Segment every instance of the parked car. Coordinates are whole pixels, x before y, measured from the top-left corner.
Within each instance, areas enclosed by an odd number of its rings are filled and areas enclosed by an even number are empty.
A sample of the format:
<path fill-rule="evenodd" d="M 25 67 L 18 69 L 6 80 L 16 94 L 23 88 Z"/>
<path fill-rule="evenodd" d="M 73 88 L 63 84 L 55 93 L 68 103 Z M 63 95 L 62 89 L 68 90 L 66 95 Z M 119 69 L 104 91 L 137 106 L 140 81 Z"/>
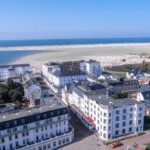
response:
<path fill-rule="evenodd" d="M 113 148 L 115 148 L 123 145 L 124 144 L 119 141 L 116 141 L 112 143 L 111 146 Z"/>

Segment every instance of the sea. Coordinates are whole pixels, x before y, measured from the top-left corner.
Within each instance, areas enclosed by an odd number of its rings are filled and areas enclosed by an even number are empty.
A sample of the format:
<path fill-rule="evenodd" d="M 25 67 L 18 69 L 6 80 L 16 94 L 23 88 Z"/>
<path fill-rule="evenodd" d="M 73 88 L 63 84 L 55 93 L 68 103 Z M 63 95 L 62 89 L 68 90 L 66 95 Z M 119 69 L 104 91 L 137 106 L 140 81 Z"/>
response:
<path fill-rule="evenodd" d="M 50 46 L 59 45 L 74 45 L 91 44 L 106 44 L 123 43 L 150 43 L 150 38 L 81 38 L 79 39 L 43 39 L 25 40 L 0 40 L 0 47 L 14 47 L 31 46 L 47 46 L 52 45 Z M 0 65 L 7 64 L 14 61 L 19 58 L 24 56 L 47 52 L 48 51 L 42 50 L 35 50 L 27 51 L 23 50 L 11 51 L 11 48 L 9 52 L 8 50 L 6 51 L 4 50 L 0 51 Z"/>

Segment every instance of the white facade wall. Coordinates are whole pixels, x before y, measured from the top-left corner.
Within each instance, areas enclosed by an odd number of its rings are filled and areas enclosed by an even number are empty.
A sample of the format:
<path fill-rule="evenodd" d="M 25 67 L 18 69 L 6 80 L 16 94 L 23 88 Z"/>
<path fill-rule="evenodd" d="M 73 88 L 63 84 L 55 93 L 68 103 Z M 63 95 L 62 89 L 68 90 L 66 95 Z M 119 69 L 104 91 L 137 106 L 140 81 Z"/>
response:
<path fill-rule="evenodd" d="M 65 76 L 60 76 L 60 77 L 53 75 L 55 74 L 49 73 L 47 76 L 47 78 L 51 84 L 56 85 L 54 86 L 61 87 L 65 85 L 65 84 L 72 83 L 72 82 L 77 80 L 78 81 L 83 81 L 87 79 L 87 75 L 79 75 Z"/>
<path fill-rule="evenodd" d="M 34 107 L 35 105 L 35 100 L 40 99 L 41 99 L 41 96 L 42 92 L 41 87 L 35 84 L 34 84 L 30 86 L 24 90 L 25 92 L 25 98 L 30 101 L 29 107 Z"/>
<path fill-rule="evenodd" d="M 0 149 L 3 150 L 3 149 L 7 150 L 11 150 L 11 148 L 12 146 L 12 149 L 16 149 L 17 147 L 22 146 L 22 149 L 21 147 L 18 149 L 24 150 L 28 149 L 29 150 L 33 149 L 38 150 L 40 149 L 49 150 L 56 148 L 71 142 L 73 141 L 74 137 L 73 128 L 72 131 L 68 131 L 70 130 L 68 122 L 69 117 L 68 114 L 64 114 L 66 115 L 63 115 L 55 117 L 48 119 L 43 120 L 28 124 L 20 126 L 15 127 L 17 128 L 12 128 L 5 130 L 0 131 Z"/>
<path fill-rule="evenodd" d="M 86 62 L 86 72 L 90 75 L 92 75 L 99 76 L 101 72 L 100 63 L 98 62 Z"/>
<path fill-rule="evenodd" d="M 20 66 L 22 65 L 15 67 L 13 67 L 13 65 L 9 67 L 4 67 L 2 68 L 1 66 L 0 71 L 0 80 L 3 80 L 1 81 L 6 80 L 9 78 L 14 77 L 18 77 L 25 74 L 27 71 L 32 71 L 32 70 L 31 66 Z"/>
<path fill-rule="evenodd" d="M 100 104 L 98 104 L 94 101 L 90 99 L 85 95 L 82 97 L 81 97 L 74 92 L 71 93 L 73 94 L 69 94 L 69 96 L 63 93 L 62 96 L 63 101 L 67 101 L 69 104 L 73 104 L 77 106 L 85 115 L 90 117 L 93 119 L 96 126 L 96 129 L 101 139 L 106 141 L 114 138 L 117 137 L 129 134 L 143 131 L 144 115 L 144 104 L 127 105 L 123 105 L 117 108 L 115 108 L 112 106 L 107 106 L 107 107 Z"/>

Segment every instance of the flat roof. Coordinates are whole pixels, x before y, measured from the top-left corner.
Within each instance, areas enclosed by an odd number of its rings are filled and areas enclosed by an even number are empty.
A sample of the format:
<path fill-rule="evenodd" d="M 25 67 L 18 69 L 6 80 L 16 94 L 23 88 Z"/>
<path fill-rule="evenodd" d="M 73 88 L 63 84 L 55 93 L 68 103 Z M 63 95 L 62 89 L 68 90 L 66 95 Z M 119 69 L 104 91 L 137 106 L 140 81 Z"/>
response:
<path fill-rule="evenodd" d="M 53 73 L 54 75 L 58 77 L 71 76 L 84 75 L 86 75 L 86 73 L 81 71 L 78 71 L 74 72 L 57 72 Z"/>
<path fill-rule="evenodd" d="M 0 115 L 0 130 L 1 130 L 14 127 L 20 125 L 29 123 L 44 119 L 60 115 L 67 113 L 67 110 L 65 106 L 61 101 L 60 99 L 55 96 L 52 97 L 50 96 L 46 98 L 42 105 L 40 105 L 36 107 L 26 109 L 22 109 L 6 113 Z M 17 123 L 14 122 L 16 121 Z"/>
<path fill-rule="evenodd" d="M 139 104 L 143 103 L 130 98 L 117 99 L 113 99 L 108 97 L 108 99 L 106 96 L 98 95 L 92 95 L 88 97 L 90 98 L 90 99 L 101 105 L 108 106 L 112 105 L 114 107 L 119 107 L 123 105 L 131 105 Z"/>
<path fill-rule="evenodd" d="M 78 86 L 74 84 L 74 87 L 73 87 L 71 92 L 73 92 L 77 93 L 80 97 L 84 97 L 82 96 L 85 95 L 89 98 L 94 101 L 98 104 L 106 106 L 110 106 L 111 103 L 113 107 L 120 107 L 122 105 L 131 105 L 143 103 L 129 98 L 119 99 L 114 99 L 106 96 L 105 93 L 103 94 L 99 92 L 96 93 L 95 91 L 88 93 L 79 88 Z"/>
<path fill-rule="evenodd" d="M 26 67 L 31 65 L 29 64 L 14 64 L 10 65 L 0 65 L 0 68 L 4 68 L 15 67 Z"/>

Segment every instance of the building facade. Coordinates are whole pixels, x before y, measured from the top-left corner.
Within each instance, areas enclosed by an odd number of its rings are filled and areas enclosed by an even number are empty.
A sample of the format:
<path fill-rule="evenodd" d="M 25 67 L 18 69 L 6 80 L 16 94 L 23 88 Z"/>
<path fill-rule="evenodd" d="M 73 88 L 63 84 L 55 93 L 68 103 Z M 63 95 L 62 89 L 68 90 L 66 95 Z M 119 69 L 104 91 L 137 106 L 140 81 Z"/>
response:
<path fill-rule="evenodd" d="M 27 72 L 31 72 L 32 70 L 31 66 L 28 64 L 18 64 L 14 65 L 4 65 L 0 66 L 0 81 L 3 81 L 8 79 L 9 78 L 19 77 L 23 75 Z"/>
<path fill-rule="evenodd" d="M 101 72 L 101 69 L 100 62 L 99 62 L 95 60 L 90 60 L 85 62 L 86 70 L 87 74 L 91 75 L 92 76 L 98 76 L 96 77 L 100 76 Z"/>
<path fill-rule="evenodd" d="M 78 81 L 86 80 L 87 78 L 87 77 L 86 73 L 80 70 L 80 64 L 77 62 L 67 62 L 65 63 L 60 64 L 58 63 L 51 63 L 43 65 L 43 67 L 42 68 L 44 77 L 53 85 L 57 87 L 63 87 L 65 84 L 72 83 L 72 82 L 77 80 Z"/>
<path fill-rule="evenodd" d="M 8 114 L 4 114 L 0 116 L 0 150 L 13 150 L 17 149 L 22 150 L 49 150 L 56 149 L 72 142 L 74 138 L 74 131 L 72 127 L 69 125 L 68 119 L 69 121 L 69 116 L 66 108 L 62 105 L 55 102 L 56 103 L 54 103 L 50 105 L 45 105 L 38 107 L 33 108 L 31 109 L 23 110 Z"/>
<path fill-rule="evenodd" d="M 62 98 L 65 103 L 70 106 L 71 106 L 72 109 L 76 111 L 78 117 L 78 115 L 79 115 L 82 122 L 85 122 L 84 116 L 89 117 L 94 121 L 95 129 L 99 135 L 99 136 L 102 140 L 107 141 L 117 137 L 127 135 L 133 133 L 142 132 L 143 130 L 144 114 L 144 104 L 131 99 L 125 99 L 115 100 L 94 91 L 90 92 L 86 91 L 84 87 L 80 85 L 76 84 L 73 84 L 69 89 L 65 88 L 62 91 Z M 91 127 L 90 122 L 86 121 L 86 126 L 90 129 Z M 78 111 L 76 110 L 80 110 L 80 112 Z"/>
<path fill-rule="evenodd" d="M 144 102 L 146 106 L 150 106 L 150 85 L 141 85 L 137 93 L 137 101 L 143 101 Z"/>

